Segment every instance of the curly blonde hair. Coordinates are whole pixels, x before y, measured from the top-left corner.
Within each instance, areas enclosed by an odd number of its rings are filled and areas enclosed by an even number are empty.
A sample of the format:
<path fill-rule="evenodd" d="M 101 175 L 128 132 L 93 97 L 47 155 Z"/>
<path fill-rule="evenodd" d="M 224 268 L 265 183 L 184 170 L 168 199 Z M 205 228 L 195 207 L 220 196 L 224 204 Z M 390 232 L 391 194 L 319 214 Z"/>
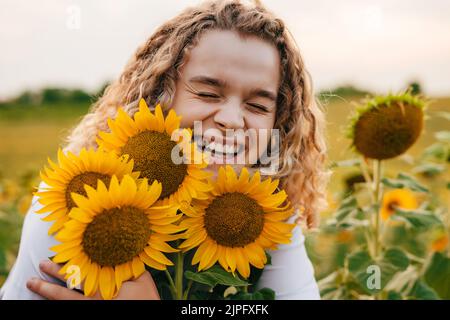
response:
<path fill-rule="evenodd" d="M 126 111 L 131 115 L 137 111 L 139 98 L 144 98 L 150 106 L 159 103 L 167 110 L 174 96 L 179 67 L 183 64 L 187 52 L 195 45 L 202 34 L 210 29 L 232 30 L 245 35 L 254 35 L 274 45 L 278 50 L 281 60 L 281 81 L 278 94 L 276 120 L 274 128 L 279 129 L 281 144 L 279 170 L 275 177 L 280 179 L 280 186 L 285 189 L 291 201 L 302 213 L 298 222 L 302 221 L 309 226 L 317 226 L 319 213 L 326 205 L 326 185 L 328 181 L 329 173 L 325 168 L 326 154 L 324 114 L 314 97 L 310 78 L 295 42 L 282 20 L 277 18 L 257 1 L 252 4 L 236 0 L 215 1 L 205 2 L 195 7 L 188 8 L 180 14 L 159 27 L 143 46 L 139 47 L 118 79 L 109 85 L 90 111 L 74 129 L 68 137 L 65 149 L 77 153 L 83 148 L 97 148 L 95 139 L 99 131 L 108 131 L 107 118 L 114 118 L 120 106 L 125 106 Z"/>

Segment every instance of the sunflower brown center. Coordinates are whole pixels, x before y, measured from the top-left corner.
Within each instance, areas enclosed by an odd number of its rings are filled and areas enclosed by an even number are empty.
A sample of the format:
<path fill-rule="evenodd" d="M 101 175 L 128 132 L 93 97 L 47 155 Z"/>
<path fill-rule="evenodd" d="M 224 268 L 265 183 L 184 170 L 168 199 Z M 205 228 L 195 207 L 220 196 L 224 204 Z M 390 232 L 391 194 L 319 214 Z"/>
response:
<path fill-rule="evenodd" d="M 207 234 L 219 244 L 229 247 L 242 247 L 255 241 L 262 232 L 264 224 L 264 212 L 261 206 L 254 200 L 243 194 L 234 192 L 224 194 L 214 199 L 205 211 L 204 221 Z"/>
<path fill-rule="evenodd" d="M 422 129 L 423 123 L 423 113 L 420 108 L 407 104 L 393 103 L 391 106 L 382 105 L 367 112 L 362 115 L 356 124 L 354 135 L 354 143 L 357 150 L 367 157 L 375 159 L 387 159 L 395 157 L 405 152 L 418 138 Z"/>
<path fill-rule="evenodd" d="M 186 163 L 176 164 L 171 159 L 172 149 L 178 145 L 166 134 L 154 131 L 144 131 L 130 138 L 126 144 L 122 148 L 122 154 L 129 154 L 134 161 L 134 169 L 141 172 L 141 177 L 146 177 L 151 182 L 157 180 L 162 183 L 162 192 L 160 198 L 164 198 L 177 191 L 187 174 L 187 167 Z"/>
<path fill-rule="evenodd" d="M 93 221 L 89 224 L 83 234 L 82 245 L 84 250 L 91 260 L 103 266 L 115 266 L 130 261 L 146 247 L 151 233 L 150 224 L 146 214 L 142 210 L 132 207 L 122 207 L 120 208 L 115 208 L 104 211 L 95 217 Z"/>
<path fill-rule="evenodd" d="M 399 205 L 399 202 L 397 201 L 392 201 L 388 203 L 387 207 L 388 211 L 393 213 Z"/>
<path fill-rule="evenodd" d="M 65 195 L 68 210 L 76 206 L 76 205 L 71 196 L 72 192 L 85 196 L 87 195 L 84 186 L 85 184 L 97 189 L 97 184 L 98 180 L 103 181 L 108 188 L 110 183 L 111 177 L 107 175 L 95 172 L 84 172 L 74 177 L 68 184 L 66 188 Z"/>

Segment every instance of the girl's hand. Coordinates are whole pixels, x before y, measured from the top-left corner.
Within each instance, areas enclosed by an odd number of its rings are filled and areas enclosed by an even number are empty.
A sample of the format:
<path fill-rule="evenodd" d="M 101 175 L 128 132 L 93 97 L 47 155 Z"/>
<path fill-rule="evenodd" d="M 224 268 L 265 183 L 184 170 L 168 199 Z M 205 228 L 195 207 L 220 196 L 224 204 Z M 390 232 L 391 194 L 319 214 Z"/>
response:
<path fill-rule="evenodd" d="M 114 299 L 121 300 L 161 300 L 155 284 L 149 272 L 145 271 L 140 277 L 134 280 L 127 281 L 123 283 L 118 294 Z M 87 297 L 75 290 L 69 289 L 58 284 L 53 283 L 36 278 L 32 278 L 27 283 L 27 288 L 45 298 L 52 300 L 91 300 L 89 299 L 101 300 L 100 294 L 98 291 L 94 297 Z M 64 282 L 65 282 L 64 276 L 59 274 L 58 272 L 61 267 L 59 265 L 48 260 L 44 260 L 39 265 L 40 269 L 47 274 Z"/>

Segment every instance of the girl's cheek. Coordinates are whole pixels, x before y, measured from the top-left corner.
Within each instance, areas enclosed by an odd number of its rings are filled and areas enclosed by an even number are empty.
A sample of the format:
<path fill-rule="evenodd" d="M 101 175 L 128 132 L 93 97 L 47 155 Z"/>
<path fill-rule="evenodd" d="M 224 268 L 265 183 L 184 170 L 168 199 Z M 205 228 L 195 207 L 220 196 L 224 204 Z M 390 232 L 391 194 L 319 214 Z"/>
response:
<path fill-rule="evenodd" d="M 195 103 L 193 104 L 186 105 L 186 108 L 183 108 L 182 112 L 178 113 L 182 118 L 181 125 L 184 127 L 193 127 L 195 121 L 200 121 L 203 126 L 207 120 L 213 115 L 213 109 L 210 105 L 206 105 L 201 103 Z"/>

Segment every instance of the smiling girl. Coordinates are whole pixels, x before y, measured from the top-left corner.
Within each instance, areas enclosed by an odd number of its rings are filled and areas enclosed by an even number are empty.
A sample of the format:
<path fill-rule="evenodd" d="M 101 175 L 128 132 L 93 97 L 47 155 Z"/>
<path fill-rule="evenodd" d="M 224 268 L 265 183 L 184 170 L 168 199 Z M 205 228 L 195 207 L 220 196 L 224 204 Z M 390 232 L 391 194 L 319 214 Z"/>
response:
<path fill-rule="evenodd" d="M 325 187 L 329 175 L 324 166 L 326 151 L 324 139 L 324 115 L 315 102 L 308 75 L 297 47 L 284 23 L 259 4 L 246 4 L 239 1 L 212 1 L 186 10 L 160 27 L 134 55 L 119 78 L 110 85 L 69 137 L 65 150 L 77 153 L 83 148 L 96 148 L 96 138 L 99 132 L 107 130 L 107 118 L 114 118 L 120 105 L 132 116 L 138 109 L 138 102 L 142 97 L 150 107 L 159 102 L 166 111 L 172 107 L 182 118 L 181 126 L 193 128 L 195 121 L 201 121 L 202 129 L 199 147 L 209 149 L 215 155 L 208 169 L 216 173 L 219 164 L 232 163 L 237 171 L 244 166 L 256 169 L 262 164 L 251 159 L 254 149 L 243 142 L 230 141 L 226 133 L 230 130 L 242 132 L 252 130 L 257 133 L 258 158 L 269 146 L 269 140 L 260 132 L 276 129 L 279 133 L 278 170 L 274 173 L 299 213 L 288 219 L 312 227 L 317 224 L 317 215 L 325 204 Z M 61 276 L 57 273 L 59 266 L 46 259 L 53 254 L 48 248 L 58 243 L 47 232 L 50 223 L 42 221 L 35 212 L 42 207 L 35 197 L 24 223 L 18 258 L 0 294 L 3 299 L 86 299 L 81 293 L 65 288 Z M 316 299 L 320 298 L 311 263 L 306 254 L 302 229 L 298 225 L 294 230 L 291 244 L 279 246 L 279 250 L 271 251 L 272 263 L 265 268 L 257 286 L 273 288 L 277 299 Z M 158 299 L 159 295 L 151 275 L 146 271 L 140 278 L 123 284 L 117 299 Z M 234 164 L 238 153 L 244 153 L 245 164 Z"/>

